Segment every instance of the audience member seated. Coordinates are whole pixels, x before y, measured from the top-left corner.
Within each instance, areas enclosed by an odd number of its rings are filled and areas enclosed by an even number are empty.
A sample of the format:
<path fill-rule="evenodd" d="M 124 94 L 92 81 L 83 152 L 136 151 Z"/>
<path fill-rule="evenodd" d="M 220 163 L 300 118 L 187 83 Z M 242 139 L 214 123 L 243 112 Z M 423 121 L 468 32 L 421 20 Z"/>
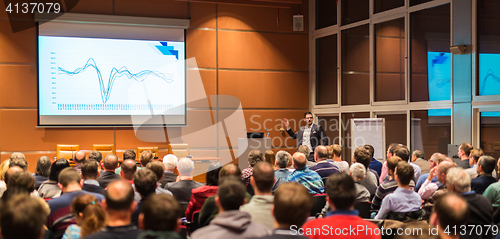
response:
<path fill-rule="evenodd" d="M 291 173 L 288 169 L 287 167 L 289 162 L 290 162 L 291 155 L 287 152 L 283 150 L 279 150 L 276 155 L 275 168 L 274 176 L 276 181 L 272 188 L 272 192 L 274 193 L 281 184 L 286 182 L 286 180 L 287 176 Z"/>
<path fill-rule="evenodd" d="M 471 144 L 467 143 L 462 143 L 459 147 L 458 151 L 458 155 L 460 159 L 460 160 L 457 165 L 459 167 L 466 169 L 470 168 L 470 164 L 469 160 L 470 156 L 470 153 L 473 148 Z"/>
<path fill-rule="evenodd" d="M 0 165 L 0 198 L 5 191 L 7 187 L 5 179 L 5 174 L 9 168 L 9 160 L 4 160 Z"/>
<path fill-rule="evenodd" d="M 144 150 L 146 151 L 142 151 L 139 157 L 140 161 L 141 167 L 146 167 L 148 163 L 152 162 L 154 157 L 154 156 L 151 150 Z"/>
<path fill-rule="evenodd" d="M 430 157 L 429 161 L 429 165 L 430 169 L 431 170 L 438 165 L 443 161 L 446 160 L 446 156 L 440 153 L 435 153 Z M 421 186 L 429 176 L 429 173 L 423 173 L 418 180 L 415 187 L 415 191 L 417 192 L 419 191 Z M 437 180 L 437 177 L 433 177 L 431 181 L 433 183 L 439 182 Z"/>
<path fill-rule="evenodd" d="M 470 178 L 475 178 L 477 175 L 477 169 L 479 158 L 484 155 L 484 152 L 480 149 L 472 149 L 470 152 L 470 157 L 469 162 L 470 168 L 464 170 L 472 177 Z"/>
<path fill-rule="evenodd" d="M 500 182 L 496 182 L 491 184 L 490 184 L 487 189 L 483 192 L 483 196 L 487 198 L 492 204 L 492 206 L 496 208 L 500 207 Z"/>
<path fill-rule="evenodd" d="M 11 198 L 3 204 L 0 210 L 0 214 L 1 234 L 3 239 L 37 239 L 44 238 L 44 224 L 49 213 L 36 198 L 24 194 L 19 194 Z"/>
<path fill-rule="evenodd" d="M 104 196 L 105 192 L 103 188 L 99 186 L 99 182 L 97 180 L 99 176 L 99 165 L 97 161 L 93 160 L 88 160 L 84 162 L 83 162 L 81 166 L 81 172 L 82 178 L 84 181 L 82 186 L 82 190 L 83 190 L 100 194 Z"/>
<path fill-rule="evenodd" d="M 384 182 L 377 188 L 376 193 L 373 199 L 371 208 L 375 210 L 381 209 L 380 208 L 381 204 L 386 195 L 395 191 L 398 187 L 398 183 L 395 179 L 395 171 L 397 164 L 403 160 L 398 156 L 394 156 L 387 159 L 387 164 L 388 170 L 389 180 L 388 180 Z M 412 187 L 412 185 L 409 186 Z M 411 181 L 410 184 L 412 183 Z"/>
<path fill-rule="evenodd" d="M 6 189 L 8 189 L 9 181 L 10 181 L 10 177 L 16 173 L 20 172 L 24 172 L 24 170 L 18 166 L 12 166 L 14 167 L 9 167 L 4 176 L 5 182 L 7 185 L 6 184 Z M 7 190 L 5 190 L 4 194 L 5 194 Z"/>
<path fill-rule="evenodd" d="M 273 206 L 271 209 L 274 221 L 274 230 L 272 235 L 260 237 L 262 239 L 284 239 L 288 238 L 293 239 L 306 239 L 306 237 L 299 235 L 296 230 L 302 227 L 309 215 L 313 204 L 311 196 L 306 188 L 299 184 L 295 183 L 283 183 L 275 193 L 273 202 Z"/>
<path fill-rule="evenodd" d="M 348 162 L 342 160 L 341 157 L 342 151 L 342 147 L 339 145 L 338 144 L 334 144 L 329 147 L 328 148 L 329 159 L 327 161 L 335 165 L 341 169 L 341 171 L 347 174 L 349 173 L 349 166 Z"/>
<path fill-rule="evenodd" d="M 59 173 L 58 183 L 61 188 L 62 192 L 61 197 L 54 198 L 48 201 L 48 204 L 50 208 L 50 214 L 47 220 L 47 226 L 49 230 L 51 230 L 55 238 L 61 238 L 65 231 L 68 226 L 76 223 L 73 215 L 70 210 L 70 206 L 74 198 L 81 194 L 90 193 L 82 190 L 80 183 L 81 178 L 77 170 L 73 168 L 66 168 Z M 102 195 L 95 193 L 92 194 L 100 201 L 104 198 Z"/>
<path fill-rule="evenodd" d="M 167 188 L 173 195 L 179 203 L 183 204 L 187 204 L 190 200 L 192 192 L 192 189 L 197 188 L 203 185 L 203 184 L 193 181 L 192 175 L 194 168 L 194 162 L 189 158 L 185 157 L 180 159 L 177 166 L 179 173 L 179 181 L 172 183 L 167 184 Z"/>
<path fill-rule="evenodd" d="M 42 183 L 49 179 L 50 172 L 51 162 L 50 158 L 46 156 L 41 156 L 37 161 L 34 177 L 36 181 L 36 190 L 38 190 L 38 189 Z"/>
<path fill-rule="evenodd" d="M 366 173 L 365 178 L 360 181 L 360 184 L 364 186 L 370 193 L 370 194 L 372 198 L 375 194 L 378 186 L 378 182 L 377 178 L 375 174 L 369 170 L 369 164 L 371 160 L 370 152 L 364 146 L 360 146 L 355 149 L 355 150 L 353 154 L 352 162 L 355 163 L 357 162 L 363 164 L 365 167 Z"/>
<path fill-rule="evenodd" d="M 446 188 L 446 176 L 448 171 L 452 168 L 457 166 L 456 164 L 450 161 L 445 160 L 431 170 L 429 175 L 425 182 L 422 185 L 418 193 L 421 197 L 423 200 L 427 200 L 431 198 L 437 190 Z M 437 177 L 438 182 L 436 183 L 432 183 L 431 181 L 433 177 Z"/>
<path fill-rule="evenodd" d="M 180 211 L 180 206 L 173 196 L 165 194 L 153 194 L 146 199 L 142 207 L 142 212 L 139 216 L 139 227 L 144 231 L 139 234 L 138 239 L 181 239 L 181 236 L 177 233 Z"/>
<path fill-rule="evenodd" d="M 192 239 L 198 239 L 227 238 L 236 239 L 269 235 L 271 231 L 263 225 L 251 221 L 251 216 L 245 212 L 239 211 L 239 207 L 244 203 L 246 191 L 243 183 L 232 175 L 221 179 L 222 181 L 219 186 L 217 195 L 214 200 L 219 208 L 219 214 L 212 220 L 208 226 L 196 230 L 191 236 Z"/>
<path fill-rule="evenodd" d="M 123 163 L 125 160 L 129 159 L 134 161 L 135 163 L 136 159 L 136 154 L 134 150 L 129 150 L 131 149 L 127 150 L 122 154 L 122 158 L 121 162 Z M 121 169 L 121 167 L 117 167 L 116 169 L 115 167 L 115 173 L 119 175 L 120 175 Z M 140 169 L 140 167 L 137 168 Z"/>
<path fill-rule="evenodd" d="M 164 156 L 163 161 L 164 167 L 165 165 L 165 170 L 162 178 L 160 182 L 160 187 L 165 188 L 168 183 L 175 182 L 177 178 L 177 174 L 174 173 L 175 170 L 177 166 L 177 162 L 178 160 L 176 156 L 172 154 L 167 154 L 169 155 Z"/>
<path fill-rule="evenodd" d="M 16 152 L 12 154 L 11 154 L 9 162 L 9 167 L 17 166 L 21 168 L 25 171 L 27 170 L 28 166 L 28 164 L 26 160 L 25 159 L 25 155 L 21 153 L 17 152 Z"/>
<path fill-rule="evenodd" d="M 100 204 L 96 197 L 91 194 L 80 194 L 74 198 L 70 206 L 71 212 L 74 216 L 76 224 L 68 226 L 63 236 L 63 239 L 75 239 L 84 238 L 87 236 L 101 231 L 101 229 L 105 226 L 107 219 L 107 214 L 103 207 Z M 85 167 L 84 165 L 81 167 Z"/>
<path fill-rule="evenodd" d="M 474 193 L 471 189 L 471 182 L 470 175 L 461 168 L 456 167 L 449 170 L 446 179 L 447 187 L 450 192 L 456 193 L 462 196 L 467 202 L 469 208 L 470 214 L 467 218 L 467 225 L 469 226 L 473 225 L 478 228 L 481 227 L 482 232 L 486 232 L 487 226 L 491 224 L 493 215 L 493 209 L 490 201 L 483 196 L 479 194 Z M 484 235 L 478 235 L 470 234 L 461 236 L 461 238 L 490 238 L 490 236 Z"/>
<path fill-rule="evenodd" d="M 138 217 L 142 210 L 142 206 L 144 202 L 150 195 L 155 194 L 157 185 L 157 178 L 155 173 L 151 170 L 146 168 L 142 168 L 142 169 L 136 172 L 133 176 L 133 181 L 135 189 L 140 195 L 140 200 L 136 207 L 134 212 L 132 215 L 132 225 L 138 225 Z M 123 174 L 123 169 L 122 172 Z"/>
<path fill-rule="evenodd" d="M 59 175 L 62 170 L 68 167 L 70 167 L 69 163 L 66 159 L 62 158 L 61 159 L 57 159 L 54 163 L 52 163 L 50 170 L 49 179 L 41 184 L 38 190 L 38 193 L 41 198 L 48 199 L 54 198 L 60 196 L 61 192 L 61 190 L 58 184 Z"/>
<path fill-rule="evenodd" d="M 365 177 L 366 173 L 366 169 L 363 164 L 357 163 L 355 163 L 351 165 L 350 170 L 350 175 L 353 179 L 355 183 L 356 195 L 355 203 L 369 202 L 370 200 L 370 194 L 368 190 L 362 185 L 360 183 L 361 180 Z"/>
<path fill-rule="evenodd" d="M 105 199 L 103 206 L 108 215 L 108 219 L 107 226 L 100 232 L 88 236 L 84 239 L 112 239 L 116 238 L 125 239 L 136 239 L 141 232 L 135 225 L 131 224 L 131 214 L 135 211 L 136 205 L 134 201 L 134 190 L 128 182 L 121 180 L 110 182 L 106 191 Z M 156 180 L 154 182 L 156 185 Z"/>
<path fill-rule="evenodd" d="M 8 175 L 8 184 L 7 189 L 4 193 L 2 197 L 2 202 L 5 202 L 15 195 L 20 194 L 24 194 L 34 196 L 39 195 L 35 191 L 36 186 L 36 182 L 32 174 L 16 166 L 9 169 L 6 175 Z"/>
<path fill-rule="evenodd" d="M 100 171 L 103 171 L 103 168 L 101 163 L 102 159 L 102 153 L 101 153 L 98 151 L 91 151 L 93 152 L 89 153 L 89 160 L 93 160 L 97 161 L 99 165 L 99 169 L 100 173 L 104 173 Z"/>
<path fill-rule="evenodd" d="M 406 162 L 411 166 L 413 167 L 414 171 L 414 176 L 412 180 L 414 181 L 414 185 L 416 183 L 421 175 L 421 170 L 419 166 L 411 162 L 410 157 L 410 152 L 407 146 L 400 144 L 401 145 L 397 146 L 394 152 L 394 154 L 402 159 L 402 161 Z"/>
<path fill-rule="evenodd" d="M 275 169 L 274 167 L 275 165 L 276 157 L 273 151 L 271 150 L 266 150 L 264 154 L 264 161 L 267 162 L 272 165 L 273 169 Z"/>
<path fill-rule="evenodd" d="M 263 223 L 262 224 L 269 228 L 269 230 L 273 230 L 273 220 L 271 212 L 271 209 L 273 205 L 273 200 L 274 198 L 271 191 L 273 185 L 275 181 L 273 168 L 269 163 L 265 162 L 259 162 L 254 166 L 253 173 L 250 182 L 255 192 L 255 194 L 248 203 L 245 204 L 240 207 L 240 211 L 246 212 L 250 215 L 253 222 Z"/>
<path fill-rule="evenodd" d="M 303 153 L 303 154 L 307 156 L 311 154 L 311 150 L 308 146 L 304 145 L 300 145 L 298 148 L 297 152 Z M 315 161 L 311 161 L 307 160 L 306 165 L 307 167 L 311 167 L 316 165 L 316 163 Z M 312 155 L 311 160 L 313 160 L 314 159 Z M 292 168 L 293 170 L 293 167 Z"/>
<path fill-rule="evenodd" d="M 263 154 L 258 150 L 252 150 L 248 155 L 248 159 L 249 167 L 246 168 L 242 170 L 242 179 L 245 184 L 245 186 L 249 184 L 250 182 L 250 177 L 252 176 L 253 170 L 253 166 L 259 162 L 263 161 Z"/>
<path fill-rule="evenodd" d="M 483 194 L 483 193 L 490 184 L 497 182 L 496 178 L 492 177 L 492 173 L 495 169 L 496 161 L 493 157 L 484 155 L 479 158 L 477 169 L 477 177 L 472 179 L 471 182 L 471 190 L 478 194 Z"/>
<path fill-rule="evenodd" d="M 310 170 L 314 171 L 319 174 L 322 179 L 324 184 L 326 183 L 326 180 L 331 174 L 340 172 L 340 168 L 335 165 L 328 162 L 327 163 L 328 155 L 328 151 L 326 147 L 321 145 L 318 145 L 315 150 L 314 154 L 314 158 L 317 164 L 316 165 L 309 168 Z"/>
<path fill-rule="evenodd" d="M 303 185 L 308 189 L 310 194 L 320 194 L 324 193 L 324 183 L 319 174 L 309 169 L 306 165 L 307 159 L 305 154 L 299 152 L 294 153 L 292 158 L 293 162 L 293 167 L 296 169 L 292 173 L 288 175 L 286 181 L 289 182 L 297 182 Z"/>
<path fill-rule="evenodd" d="M 160 182 L 163 176 L 165 168 L 163 163 L 162 163 L 158 161 L 150 161 L 146 166 L 146 168 L 150 169 L 156 175 L 158 180 L 156 190 L 155 189 L 156 194 L 164 193 L 172 195 L 172 194 L 170 191 L 165 189 L 160 186 Z"/>
<path fill-rule="evenodd" d="M 397 164 L 395 175 L 395 179 L 398 184 L 398 188 L 392 193 L 385 196 L 382 202 L 380 209 L 374 219 L 384 219 L 389 212 L 403 213 L 414 212 L 419 210 L 421 206 L 422 202 L 420 196 L 410 188 L 410 183 L 414 176 L 413 167 L 406 162 L 402 161 Z"/>
<path fill-rule="evenodd" d="M 84 161 L 85 163 L 86 158 L 86 154 L 82 151 L 77 151 L 74 156 L 73 160 L 75 163 L 75 164 L 74 168 L 77 169 L 78 172 L 81 173 L 81 165 Z"/>
<path fill-rule="evenodd" d="M 116 174 L 115 175 L 115 170 L 118 166 L 118 159 L 116 155 L 112 154 L 107 154 L 101 164 L 104 171 L 100 176 L 98 179 L 99 184 L 103 189 L 107 188 L 108 184 L 112 182 L 113 181 L 120 180 L 120 176 Z"/>
<path fill-rule="evenodd" d="M 379 176 L 379 184 L 382 184 L 388 177 L 387 173 L 388 174 L 387 162 L 386 160 L 383 164 L 382 168 L 381 173 Z M 395 143 L 391 143 L 388 147 L 386 154 L 386 157 L 387 159 L 393 156 L 397 156 L 394 153 L 395 149 L 401 144 Z"/>
<path fill-rule="evenodd" d="M 453 228 L 462 228 L 463 225 L 466 225 L 467 219 L 469 215 L 469 209 L 466 201 L 461 197 L 455 194 L 447 193 L 438 198 L 437 200 L 429 221 L 430 225 L 436 226 L 438 230 L 438 234 L 441 239 L 453 238 L 456 239 L 460 238 L 460 230 L 453 230 Z M 475 232 L 470 233 L 474 234 Z"/>
<path fill-rule="evenodd" d="M 371 160 L 369 165 L 369 169 L 375 170 L 377 173 L 377 175 L 379 175 L 381 174 L 382 164 L 381 162 L 374 158 L 374 150 L 375 150 L 373 146 L 371 145 L 365 145 L 365 146 L 368 150 L 370 154 L 371 158 Z"/>
<path fill-rule="evenodd" d="M 206 185 L 201 186 L 192 190 L 192 195 L 189 202 L 188 206 L 185 212 L 185 216 L 187 221 L 192 221 L 194 213 L 201 210 L 202 206 L 208 197 L 216 195 L 218 187 L 219 175 L 220 169 L 221 171 L 222 166 L 219 161 L 215 161 L 210 164 L 207 171 L 206 176 Z"/>
<path fill-rule="evenodd" d="M 327 217 L 313 220 L 306 222 L 303 228 L 304 235 L 310 238 L 381 238 L 380 234 L 370 233 L 372 231 L 378 230 L 378 227 L 374 224 L 365 220 L 358 216 L 358 212 L 354 208 L 354 202 L 356 198 L 356 192 L 354 180 L 349 176 L 345 174 L 333 174 L 327 179 L 326 190 L 327 195 L 326 199 L 331 206 L 332 210 L 328 212 Z M 356 230 L 357 236 L 345 233 L 346 229 L 348 231 L 353 227 L 358 228 L 363 228 L 363 230 L 357 231 Z M 327 230 L 333 234 L 325 233 L 317 233 L 319 229 L 320 231 L 326 226 L 329 228 L 335 228 L 335 230 Z M 340 233 L 336 233 L 336 231 L 340 231 Z"/>
<path fill-rule="evenodd" d="M 430 171 L 430 166 L 428 161 L 426 160 L 423 152 L 419 150 L 415 150 L 414 152 L 413 150 L 411 161 L 421 169 L 421 174 L 429 173 Z M 418 179 L 417 180 L 418 182 Z"/>

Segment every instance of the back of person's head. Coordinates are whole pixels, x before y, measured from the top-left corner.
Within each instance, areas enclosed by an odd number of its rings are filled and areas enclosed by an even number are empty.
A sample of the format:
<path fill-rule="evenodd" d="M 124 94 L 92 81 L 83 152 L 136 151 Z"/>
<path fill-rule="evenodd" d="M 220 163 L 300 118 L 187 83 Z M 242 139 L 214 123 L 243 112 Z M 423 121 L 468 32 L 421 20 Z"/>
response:
<path fill-rule="evenodd" d="M 169 155 L 165 155 L 163 159 L 163 162 L 165 166 L 166 170 L 173 171 L 177 166 L 177 162 L 178 160 L 176 156 L 172 154 L 167 154 Z"/>
<path fill-rule="evenodd" d="M 409 163 L 405 161 L 401 161 L 397 164 L 396 168 L 396 172 L 395 173 L 398 179 L 399 179 L 399 183 L 403 185 L 409 185 L 411 180 L 414 178 L 414 170 L 412 166 L 408 164 Z"/>
<path fill-rule="evenodd" d="M 388 148 L 389 153 L 391 153 L 394 157 L 394 152 L 396 149 L 400 144 L 398 143 L 391 143 Z"/>
<path fill-rule="evenodd" d="M 148 197 L 144 202 L 142 206 L 142 213 L 139 217 L 139 224 L 141 228 L 145 230 L 158 231 L 176 231 L 178 223 L 179 215 L 182 214 L 180 206 L 173 196 L 167 194 L 161 193 L 163 194 L 154 194 Z"/>
<path fill-rule="evenodd" d="M 7 171 L 5 172 L 4 177 L 5 182 L 8 186 L 9 180 L 10 182 L 10 177 L 14 174 L 18 172 L 20 172 L 24 171 L 23 169 L 18 166 L 12 166 L 14 167 L 9 167 Z"/>
<path fill-rule="evenodd" d="M 473 148 L 471 144 L 467 143 L 464 143 L 460 144 L 459 148 L 463 151 L 464 151 L 465 156 L 468 157 L 470 156 L 470 153 Z"/>
<path fill-rule="evenodd" d="M 106 155 L 103 161 L 103 166 L 105 170 L 115 170 L 117 168 L 119 161 L 118 163 L 118 159 L 116 155 L 110 153 Z"/>
<path fill-rule="evenodd" d="M 151 150 L 144 150 L 146 151 L 142 151 L 140 155 L 140 162 L 143 167 L 145 167 L 147 164 L 153 160 L 154 155 Z"/>
<path fill-rule="evenodd" d="M 337 210 L 349 210 L 354 204 L 356 197 L 356 190 L 353 178 L 346 174 L 342 173 L 336 173 L 329 176 L 326 183 L 326 194 L 328 195 L 329 199 L 333 205 Z"/>
<path fill-rule="evenodd" d="M 292 159 L 296 169 L 301 168 L 306 166 L 307 160 L 306 155 L 302 154 L 304 153 L 297 152 L 293 154 Z"/>
<path fill-rule="evenodd" d="M 5 174 L 9 168 L 9 165 L 10 161 L 8 160 L 4 160 L 0 165 L 0 180 L 4 180 L 5 182 Z"/>
<path fill-rule="evenodd" d="M 319 145 L 315 148 L 315 156 L 316 154 L 319 161 L 320 159 L 320 161 L 328 159 L 328 150 L 325 146 Z"/>
<path fill-rule="evenodd" d="M 446 175 L 448 173 L 449 169 L 453 168 L 458 166 L 452 161 L 444 160 L 446 161 L 441 162 L 438 167 L 438 172 L 437 170 L 438 175 L 440 174 L 444 174 Z"/>
<path fill-rule="evenodd" d="M 480 157 L 484 155 L 484 151 L 483 150 L 478 148 L 479 149 L 472 149 L 470 152 L 470 157 L 473 158 L 476 163 L 477 163 Z"/>
<path fill-rule="evenodd" d="M 23 169 L 23 170 L 27 170 L 28 166 L 28 165 L 27 161 L 23 158 L 11 158 L 10 160 L 9 167 L 12 167 L 17 166 Z"/>
<path fill-rule="evenodd" d="M 126 150 L 123 154 L 122 156 L 123 160 L 130 159 L 134 160 L 135 162 L 136 158 L 136 154 L 134 150 Z"/>
<path fill-rule="evenodd" d="M 13 173 L 8 179 L 7 190 L 4 192 L 1 198 L 3 202 L 9 200 L 14 196 L 20 194 L 24 194 L 28 195 L 34 191 L 36 187 L 36 182 L 33 175 L 26 171 L 21 171 L 23 170 Z"/>
<path fill-rule="evenodd" d="M 206 177 L 206 185 L 209 186 L 216 186 L 218 185 L 219 177 L 219 173 L 222 167 L 222 164 L 218 161 L 213 161 L 209 166 L 207 170 Z"/>
<path fill-rule="evenodd" d="M 99 164 L 102 160 L 102 153 L 101 153 L 98 151 L 92 151 L 89 155 L 89 160 L 94 160 L 98 162 Z"/>
<path fill-rule="evenodd" d="M 354 152 L 354 156 L 353 156 L 356 161 L 356 162 L 360 163 L 364 165 L 367 170 L 368 168 L 372 158 L 368 149 L 363 146 L 360 146 L 356 148 Z"/>
<path fill-rule="evenodd" d="M 25 155 L 19 152 L 15 152 L 10 155 L 10 160 L 17 159 L 21 159 L 25 160 Z"/>
<path fill-rule="evenodd" d="M 450 191 L 453 187 L 453 192 L 455 192 L 459 194 L 463 193 L 468 192 L 471 190 L 471 179 L 470 175 L 461 168 L 460 167 L 457 167 L 449 169 L 446 175 L 446 181 L 447 187 Z"/>
<path fill-rule="evenodd" d="M 98 162 L 94 160 L 86 160 L 86 161 L 82 163 L 81 172 L 82 176 L 84 180 L 89 179 L 96 179 L 98 178 L 98 174 L 99 166 Z"/>
<path fill-rule="evenodd" d="M 177 166 L 179 174 L 179 176 L 192 176 L 192 175 L 194 168 L 194 163 L 190 158 L 184 157 L 178 160 Z"/>
<path fill-rule="evenodd" d="M 86 159 L 86 155 L 83 151 L 79 151 L 75 153 L 74 159 L 73 159 L 75 163 L 83 163 Z"/>
<path fill-rule="evenodd" d="M 415 150 L 414 152 L 413 150 L 412 156 L 415 157 L 422 159 L 425 159 L 424 153 L 423 152 L 419 150 Z"/>
<path fill-rule="evenodd" d="M 341 157 L 342 151 L 342 147 L 340 145 L 336 144 L 332 145 L 331 146 L 332 154 L 330 155 L 332 159 L 335 155 L 335 157 Z"/>
<path fill-rule="evenodd" d="M 146 165 L 146 168 L 150 169 L 156 176 L 159 181 L 163 176 L 163 175 L 165 168 L 164 164 L 158 161 L 152 161 Z"/>
<path fill-rule="evenodd" d="M 81 222 L 79 226 L 81 227 L 81 238 L 101 231 L 101 230 L 106 224 L 107 218 L 107 214 L 103 207 L 102 207 L 97 199 L 94 195 L 87 193 L 78 195 L 74 198 L 70 206 L 71 211 L 75 216 L 81 218 Z"/>
<path fill-rule="evenodd" d="M 158 180 L 156 175 L 154 172 L 147 168 L 142 168 L 134 174 L 133 179 L 135 188 L 138 193 L 144 198 L 152 194 L 154 194 L 157 186 L 157 182 Z"/>
<path fill-rule="evenodd" d="M 66 159 L 62 158 L 59 158 L 61 159 L 57 159 L 54 163 L 52 163 L 50 170 L 49 179 L 54 181 L 58 182 L 58 178 L 61 171 L 66 168 L 70 167 L 69 163 Z"/>
<path fill-rule="evenodd" d="M 42 229 L 49 213 L 44 208 L 39 200 L 28 195 L 22 194 L 13 196 L 10 200 L 5 201 L 0 210 L 0 215 L 1 233 L 4 239 L 16 239 L 20 238 L 27 239 L 37 239 L 41 237 Z"/>
<path fill-rule="evenodd" d="M 233 176 L 227 176 L 220 179 L 221 181 L 219 184 L 216 198 L 218 198 L 219 203 L 223 210 L 227 211 L 232 210 L 239 210 L 239 207 L 243 204 L 245 199 L 246 191 L 245 187 L 241 179 Z"/>
<path fill-rule="evenodd" d="M 135 160 L 129 159 L 127 159 L 123 161 L 120 167 L 121 167 L 121 173 L 124 179 L 128 180 L 132 180 L 134 176 L 134 174 L 137 170 L 137 165 Z"/>
<path fill-rule="evenodd" d="M 368 148 L 369 154 L 370 152 L 370 157 L 373 158 L 374 156 L 374 147 L 371 145 L 364 145 L 367 150 Z"/>
<path fill-rule="evenodd" d="M 237 177 L 241 179 L 242 173 L 240 168 L 235 164 L 227 164 L 223 166 L 219 172 L 219 184 L 223 177 L 229 176 L 231 175 Z"/>
<path fill-rule="evenodd" d="M 252 167 L 257 163 L 263 161 L 263 155 L 261 151 L 255 149 L 251 151 L 250 151 L 248 155 L 248 161 L 250 166 Z"/>
<path fill-rule="evenodd" d="M 37 161 L 37 163 L 35 171 L 35 175 L 49 177 L 50 172 L 51 162 L 50 158 L 46 156 L 41 156 Z"/>
<path fill-rule="evenodd" d="M 410 158 L 410 152 L 406 145 L 399 145 L 394 152 L 393 156 L 394 155 L 400 157 L 403 161 L 408 162 Z"/>
<path fill-rule="evenodd" d="M 308 190 L 301 184 L 293 182 L 288 182 L 280 185 L 274 194 L 274 205 L 273 214 L 277 222 L 282 225 L 286 225 L 288 229 L 291 225 L 295 225 L 300 228 L 305 222 L 308 217 L 309 217 L 312 206 L 312 197 Z"/>
<path fill-rule="evenodd" d="M 481 167 L 484 173 L 489 174 L 491 174 L 495 168 L 497 162 L 496 161 L 493 157 L 486 155 L 484 155 L 480 157 L 478 163 L 478 167 Z"/>
<path fill-rule="evenodd" d="M 310 150 L 308 146 L 304 145 L 300 145 L 297 151 L 298 152 L 302 153 L 307 156 L 311 155 L 310 154 Z"/>
<path fill-rule="evenodd" d="M 271 165 L 275 165 L 275 162 L 276 158 L 274 152 L 271 150 L 266 150 L 264 156 L 264 161 L 270 163 Z"/>
<path fill-rule="evenodd" d="M 278 167 L 279 168 L 286 168 L 288 164 L 291 157 L 291 156 L 287 151 L 281 150 L 277 152 L 276 157 L 276 164 Z"/>
<path fill-rule="evenodd" d="M 126 211 L 131 210 L 131 207 L 134 201 L 134 190 L 132 186 L 127 182 L 122 180 L 118 180 L 110 183 L 105 193 L 105 200 L 106 210 L 122 211 Z"/>
<path fill-rule="evenodd" d="M 430 220 L 430 224 L 437 226 L 444 229 L 449 228 L 459 228 L 463 225 L 466 225 L 470 212 L 469 213 L 468 203 L 461 197 L 456 194 L 452 193 L 447 193 L 438 197 L 437 197 Z M 456 235 L 454 231 L 450 229 L 451 235 Z"/>
<path fill-rule="evenodd" d="M 397 164 L 403 160 L 399 157 L 397 156 L 393 156 L 387 159 L 387 166 L 388 170 L 392 170 L 394 173 L 396 166 L 399 165 Z"/>
<path fill-rule="evenodd" d="M 366 168 L 360 163 L 353 163 L 350 167 L 350 173 L 354 180 L 362 180 L 364 177 L 366 173 Z"/>
<path fill-rule="evenodd" d="M 73 184 L 75 183 L 79 185 L 81 180 L 80 175 L 76 169 L 72 168 L 64 168 L 60 173 L 58 178 L 58 182 L 64 187 L 66 187 L 71 184 Z"/>
<path fill-rule="evenodd" d="M 271 164 L 267 162 L 259 162 L 254 166 L 253 170 L 253 174 L 252 176 L 255 183 L 257 189 L 261 192 L 271 192 L 272 187 L 274 184 L 274 172 L 273 168 Z"/>

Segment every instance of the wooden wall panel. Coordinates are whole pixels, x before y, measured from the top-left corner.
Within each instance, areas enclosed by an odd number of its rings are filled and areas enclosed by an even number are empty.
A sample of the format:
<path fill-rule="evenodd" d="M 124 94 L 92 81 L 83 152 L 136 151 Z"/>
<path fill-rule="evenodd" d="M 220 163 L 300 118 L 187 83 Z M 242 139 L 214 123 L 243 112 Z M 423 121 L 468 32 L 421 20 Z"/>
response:
<path fill-rule="evenodd" d="M 293 35 L 269 33 L 221 31 L 219 31 L 219 68 L 226 68 L 251 69 L 266 69 L 279 70 L 302 71 L 308 71 L 308 35 Z"/>
<path fill-rule="evenodd" d="M 217 91 L 217 80 L 216 71 L 212 70 L 200 70 L 189 69 L 187 72 L 187 108 L 204 107 L 202 108 L 215 107 L 217 102 L 210 102 L 210 95 L 216 95 Z"/>
<path fill-rule="evenodd" d="M 186 57 L 187 59 L 195 57 L 197 62 L 198 67 L 203 68 L 216 68 L 216 31 L 197 30 L 193 30 L 189 29 L 186 32 Z"/>
<path fill-rule="evenodd" d="M 115 14 L 118 15 L 136 16 L 147 17 L 170 18 L 175 18 L 188 19 L 188 3 L 172 0 L 148 0 L 144 1 L 130 0 L 121 0 L 119 1 L 115 1 Z"/>
<path fill-rule="evenodd" d="M 265 72 L 243 71 L 219 71 L 219 94 L 224 95 L 231 95 L 237 97 L 241 102 L 243 108 L 308 108 L 308 73 L 284 72 Z M 228 107 L 223 102 L 219 102 L 219 107 Z"/>
<path fill-rule="evenodd" d="M 116 128 L 116 149 L 135 149 L 138 147 L 157 147 L 167 149 L 168 145 L 167 133 L 164 128 L 160 127 L 150 127 L 146 128 L 140 128 L 136 131 L 132 128 Z M 166 142 L 161 140 L 167 140 Z"/>
<path fill-rule="evenodd" d="M 207 3 L 203 3 L 191 2 L 190 5 L 190 17 L 191 15 L 190 24 L 190 28 L 216 28 L 216 11 L 215 4 Z"/>
<path fill-rule="evenodd" d="M 15 33 L 12 32 L 11 27 L 9 21 L 5 20 L 0 20 L 0 47 L 1 51 L 0 58 L 0 62 L 9 63 L 27 63 L 36 64 L 37 60 L 36 58 L 37 54 L 36 51 L 37 47 L 36 34 L 35 23 L 31 22 L 24 23 L 34 27 Z"/>
<path fill-rule="evenodd" d="M 37 108 L 37 71 L 36 66 L 22 65 L 0 65 L 0 107 L 8 107 Z"/>

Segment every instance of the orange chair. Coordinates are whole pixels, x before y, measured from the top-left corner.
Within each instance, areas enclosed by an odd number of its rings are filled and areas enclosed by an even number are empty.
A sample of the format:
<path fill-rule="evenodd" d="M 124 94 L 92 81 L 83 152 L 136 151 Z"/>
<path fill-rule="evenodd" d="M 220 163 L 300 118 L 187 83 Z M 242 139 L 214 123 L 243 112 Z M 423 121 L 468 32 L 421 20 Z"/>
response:
<path fill-rule="evenodd" d="M 69 145 L 57 144 L 56 151 L 56 155 L 57 159 L 64 158 L 70 161 L 72 161 L 74 157 L 75 154 L 80 150 L 80 146 L 78 145 Z"/>
<path fill-rule="evenodd" d="M 93 144 L 92 149 L 92 151 L 99 151 L 102 155 L 104 157 L 108 154 L 115 154 L 116 156 L 116 152 L 115 145 L 113 144 Z"/>
<path fill-rule="evenodd" d="M 159 148 L 157 147 L 138 147 L 137 150 L 137 159 L 140 159 L 140 154 L 144 151 L 149 150 L 153 153 L 153 157 L 158 157 L 159 154 L 158 153 Z"/>

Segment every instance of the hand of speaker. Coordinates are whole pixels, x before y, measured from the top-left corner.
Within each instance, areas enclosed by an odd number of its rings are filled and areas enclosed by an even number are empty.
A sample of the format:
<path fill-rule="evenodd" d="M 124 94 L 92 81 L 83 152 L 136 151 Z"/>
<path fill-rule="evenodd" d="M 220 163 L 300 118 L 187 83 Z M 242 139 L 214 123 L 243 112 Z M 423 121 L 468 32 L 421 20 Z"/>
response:
<path fill-rule="evenodd" d="M 283 122 L 286 130 L 287 129 L 289 128 L 289 121 L 285 118 L 284 117 Z"/>

